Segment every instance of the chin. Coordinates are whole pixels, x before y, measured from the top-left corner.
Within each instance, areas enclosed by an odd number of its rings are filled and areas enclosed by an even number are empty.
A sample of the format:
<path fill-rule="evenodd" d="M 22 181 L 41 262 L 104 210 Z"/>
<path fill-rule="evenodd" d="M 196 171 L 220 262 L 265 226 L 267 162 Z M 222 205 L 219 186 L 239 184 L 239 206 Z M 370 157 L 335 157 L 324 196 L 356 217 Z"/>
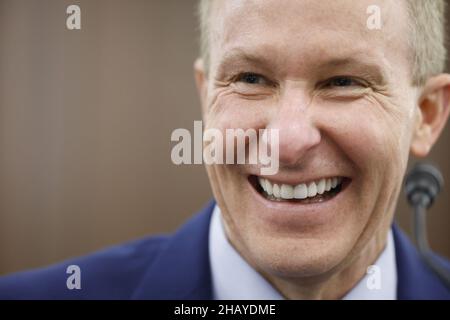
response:
<path fill-rule="evenodd" d="M 269 236 L 258 233 L 249 236 L 246 246 L 244 255 L 249 257 L 248 261 L 255 269 L 260 271 L 264 274 L 285 278 L 304 278 L 322 276 L 326 276 L 345 262 L 353 248 L 353 244 L 349 243 L 348 239 L 336 239 L 332 237 L 323 237 L 314 239 L 296 238 L 287 238 L 279 236 Z"/>

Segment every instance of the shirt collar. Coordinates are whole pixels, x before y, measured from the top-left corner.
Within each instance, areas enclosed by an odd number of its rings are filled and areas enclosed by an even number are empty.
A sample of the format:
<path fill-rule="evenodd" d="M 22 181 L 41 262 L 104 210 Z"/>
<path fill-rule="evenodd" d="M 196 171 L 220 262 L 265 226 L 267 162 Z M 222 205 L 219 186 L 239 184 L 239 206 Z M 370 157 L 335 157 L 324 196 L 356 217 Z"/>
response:
<path fill-rule="evenodd" d="M 229 242 L 224 231 L 221 219 L 221 213 L 219 207 L 216 205 L 213 212 L 210 225 L 209 240 L 209 252 L 212 278 L 213 296 L 215 300 L 279 300 L 283 299 L 280 293 L 265 279 L 245 261 Z M 397 280 L 397 273 L 393 235 L 392 236 L 392 229 L 389 233 L 386 247 L 374 264 L 377 268 L 373 269 L 377 274 L 366 274 L 356 285 L 343 299 L 346 300 L 392 300 L 396 299 Z M 374 276 L 380 279 L 379 285 L 374 281 L 375 288 L 367 285 L 369 278 Z"/>

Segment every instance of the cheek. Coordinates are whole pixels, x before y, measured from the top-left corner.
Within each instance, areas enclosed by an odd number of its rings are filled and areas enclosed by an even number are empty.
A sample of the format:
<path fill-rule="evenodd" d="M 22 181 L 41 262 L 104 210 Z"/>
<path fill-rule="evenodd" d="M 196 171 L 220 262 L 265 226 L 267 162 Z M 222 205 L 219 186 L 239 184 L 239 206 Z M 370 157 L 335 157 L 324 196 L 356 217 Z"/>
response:
<path fill-rule="evenodd" d="M 211 106 L 205 125 L 205 129 L 218 129 L 222 134 L 223 158 L 227 157 L 227 152 L 232 151 L 235 156 L 234 160 L 236 164 L 237 144 L 234 140 L 234 150 L 227 150 L 227 129 L 241 129 L 245 131 L 251 129 L 255 131 L 257 137 L 262 129 L 266 128 L 267 112 L 270 108 L 265 102 L 237 98 L 235 94 L 224 92 L 225 93 L 219 94 L 215 104 Z M 233 187 L 232 181 L 236 182 L 236 172 L 239 176 L 243 168 L 242 165 L 214 165 L 214 171 L 222 177 L 227 178 L 229 187 Z M 225 182 L 220 182 L 225 186 L 228 184 Z M 250 150 L 247 149 L 245 151 L 247 155 Z"/>
<path fill-rule="evenodd" d="M 253 129 L 257 130 L 265 127 L 267 122 L 268 116 L 267 110 L 270 110 L 270 102 L 266 100 L 256 100 L 239 98 L 239 97 L 229 89 L 218 94 L 214 104 L 210 108 L 208 112 L 206 127 L 219 129 L 224 132 L 225 129 Z"/>
<path fill-rule="evenodd" d="M 403 176 L 407 165 L 409 149 L 409 118 L 407 113 L 394 112 L 370 101 L 361 101 L 361 102 L 348 105 L 345 111 L 339 116 L 335 115 L 333 119 L 334 123 L 333 130 L 329 135 L 334 137 L 334 141 L 354 167 L 356 176 L 355 183 L 357 187 L 353 189 L 355 193 L 356 206 L 363 206 L 369 210 L 362 210 L 367 213 L 359 218 L 363 219 L 366 224 L 369 218 L 374 226 L 379 225 L 380 221 L 389 221 L 394 209 Z"/>
<path fill-rule="evenodd" d="M 335 141 L 360 172 L 381 171 L 385 173 L 391 168 L 398 169 L 405 167 L 407 162 L 410 139 L 410 118 L 407 112 L 401 112 L 394 106 L 384 107 L 371 99 L 365 99 L 362 101 L 355 102 L 345 106 L 342 111 L 336 111 L 328 120 L 329 123 L 333 123 L 332 127 L 333 132 L 330 133 Z"/>
<path fill-rule="evenodd" d="M 206 113 L 204 127 L 205 130 L 212 129 L 219 130 L 222 135 L 222 147 L 223 145 L 222 156 L 224 162 L 227 153 L 226 142 L 226 129 L 257 129 L 261 122 L 258 117 L 251 116 L 257 107 L 255 103 L 250 105 L 245 101 L 243 102 L 235 98 L 235 94 L 231 90 L 225 89 L 216 94 L 213 104 L 211 104 Z M 243 187 L 241 181 L 239 166 L 231 164 L 215 164 L 206 166 L 212 185 L 215 196 L 218 200 L 223 197 L 226 203 L 233 203 L 232 199 L 237 192 L 238 195 Z"/>

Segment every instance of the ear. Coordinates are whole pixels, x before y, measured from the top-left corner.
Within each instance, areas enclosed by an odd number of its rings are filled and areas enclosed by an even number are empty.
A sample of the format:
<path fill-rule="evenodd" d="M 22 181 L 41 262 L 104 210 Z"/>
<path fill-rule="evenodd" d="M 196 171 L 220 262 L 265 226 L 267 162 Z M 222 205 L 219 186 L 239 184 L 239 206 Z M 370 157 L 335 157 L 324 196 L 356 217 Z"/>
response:
<path fill-rule="evenodd" d="M 449 116 L 450 106 L 450 74 L 442 74 L 429 79 L 425 85 L 419 101 L 419 107 L 414 135 L 412 140 L 411 149 L 412 154 L 418 157 L 424 157 L 428 155 L 431 149 L 439 137 L 446 123 Z"/>
<path fill-rule="evenodd" d="M 206 73 L 204 64 L 203 59 L 199 58 L 195 61 L 194 66 L 194 72 L 196 84 L 197 89 L 201 104 L 203 117 L 204 119 L 206 114 L 207 109 L 207 105 L 208 83 L 208 78 Z"/>

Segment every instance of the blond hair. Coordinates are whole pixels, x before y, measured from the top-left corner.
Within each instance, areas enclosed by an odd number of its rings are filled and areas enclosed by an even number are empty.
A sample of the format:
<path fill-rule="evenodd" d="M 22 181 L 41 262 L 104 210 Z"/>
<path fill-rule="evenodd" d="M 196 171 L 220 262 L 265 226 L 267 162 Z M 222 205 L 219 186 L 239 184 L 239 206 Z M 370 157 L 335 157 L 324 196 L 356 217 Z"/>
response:
<path fill-rule="evenodd" d="M 446 20 L 445 13 L 446 5 L 445 0 L 406 0 L 408 7 L 411 33 L 409 37 L 410 46 L 413 49 L 412 54 L 413 58 L 412 67 L 412 84 L 418 86 L 423 85 L 428 78 L 443 72 L 445 68 L 447 52 L 446 47 Z M 206 68 L 209 64 L 209 22 L 212 0 L 199 0 L 198 12 L 200 24 L 200 53 L 205 63 Z"/>

